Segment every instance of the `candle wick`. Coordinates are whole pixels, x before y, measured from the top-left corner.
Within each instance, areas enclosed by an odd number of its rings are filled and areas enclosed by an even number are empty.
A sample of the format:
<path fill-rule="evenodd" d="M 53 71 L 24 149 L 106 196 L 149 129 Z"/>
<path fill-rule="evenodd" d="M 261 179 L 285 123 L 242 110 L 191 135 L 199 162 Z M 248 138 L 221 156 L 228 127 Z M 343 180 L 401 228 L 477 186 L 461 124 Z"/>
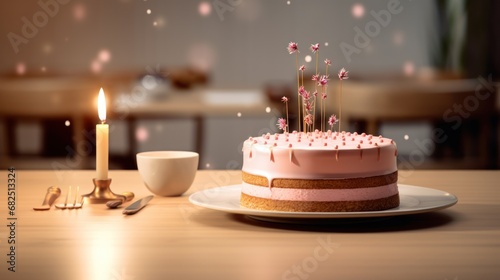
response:
<path fill-rule="evenodd" d="M 105 124 L 105 120 L 101 120 L 101 124 Z"/>

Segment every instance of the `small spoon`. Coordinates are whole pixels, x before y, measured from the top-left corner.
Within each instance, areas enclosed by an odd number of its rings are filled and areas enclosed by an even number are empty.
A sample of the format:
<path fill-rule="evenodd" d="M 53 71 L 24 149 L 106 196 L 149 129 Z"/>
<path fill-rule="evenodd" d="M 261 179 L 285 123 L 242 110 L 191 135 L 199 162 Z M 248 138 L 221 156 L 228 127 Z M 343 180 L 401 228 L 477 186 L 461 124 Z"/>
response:
<path fill-rule="evenodd" d="M 111 209 L 114 209 L 120 206 L 123 202 L 122 200 L 111 200 L 113 201 L 108 201 L 106 204 L 107 207 Z"/>
<path fill-rule="evenodd" d="M 108 201 L 106 204 L 107 207 L 111 209 L 113 209 L 117 208 L 122 204 L 125 202 L 132 200 L 134 197 L 134 193 L 128 192 L 126 192 L 121 195 L 125 196 L 125 201 L 121 200 L 116 200 Z"/>
<path fill-rule="evenodd" d="M 60 196 L 61 192 L 60 188 L 52 186 L 48 188 L 47 191 L 45 198 L 41 206 L 39 207 L 33 207 L 34 210 L 39 211 L 49 210 L 56 199 Z"/>

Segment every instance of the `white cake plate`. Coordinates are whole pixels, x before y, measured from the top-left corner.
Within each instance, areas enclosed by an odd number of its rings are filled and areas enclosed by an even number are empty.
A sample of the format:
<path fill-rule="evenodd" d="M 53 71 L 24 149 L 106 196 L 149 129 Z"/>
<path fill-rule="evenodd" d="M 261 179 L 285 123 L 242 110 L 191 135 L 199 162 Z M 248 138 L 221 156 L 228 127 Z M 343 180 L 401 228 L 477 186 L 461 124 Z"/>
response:
<path fill-rule="evenodd" d="M 189 197 L 189 201 L 194 204 L 206 208 L 236 214 L 248 215 L 263 220 L 273 220 L 268 218 L 303 219 L 322 219 L 345 218 L 359 218 L 382 217 L 415 214 L 429 212 L 447 208 L 457 203 L 457 197 L 450 193 L 430 188 L 402 184 L 398 184 L 400 197 L 400 206 L 395 208 L 379 211 L 347 212 L 292 212 L 248 209 L 240 205 L 241 184 L 213 188 L 196 192 Z"/>

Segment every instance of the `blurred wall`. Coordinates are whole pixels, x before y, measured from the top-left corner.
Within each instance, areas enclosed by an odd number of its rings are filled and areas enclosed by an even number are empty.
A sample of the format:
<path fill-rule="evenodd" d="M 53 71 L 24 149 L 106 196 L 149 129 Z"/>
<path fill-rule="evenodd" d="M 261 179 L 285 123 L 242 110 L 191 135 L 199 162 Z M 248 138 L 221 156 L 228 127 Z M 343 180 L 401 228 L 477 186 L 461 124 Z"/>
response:
<path fill-rule="evenodd" d="M 210 1 L 190 0 L 176 1 L 134 0 L 88 0 L 25 0 L 0 2 L 0 52 L 0 72 L 15 72 L 45 75 L 52 74 L 90 74 L 99 75 L 121 71 L 144 71 L 146 67 L 192 65 L 211 71 L 213 86 L 218 87 L 259 87 L 268 80 L 293 81 L 295 59 L 287 54 L 285 47 L 289 41 L 299 42 L 301 60 L 311 52 L 307 49 L 311 43 L 321 43 L 320 57 L 332 59 L 334 69 L 345 67 L 358 76 L 382 71 L 392 73 L 415 72 L 430 65 L 430 53 L 437 47 L 436 36 L 436 12 L 434 0 L 411 1 L 380 0 L 372 1 L 340 1 L 314 0 L 308 1 L 218 0 Z M 31 24 L 36 30 L 25 29 L 30 38 L 23 35 L 23 26 Z M 344 47 L 350 55 L 343 55 L 341 43 Z M 52 15 L 47 15 L 42 6 L 46 6 Z M 360 36 L 356 28 L 365 34 Z M 373 14 L 378 14 L 378 22 Z M 372 36 L 367 36 L 367 29 Z"/>

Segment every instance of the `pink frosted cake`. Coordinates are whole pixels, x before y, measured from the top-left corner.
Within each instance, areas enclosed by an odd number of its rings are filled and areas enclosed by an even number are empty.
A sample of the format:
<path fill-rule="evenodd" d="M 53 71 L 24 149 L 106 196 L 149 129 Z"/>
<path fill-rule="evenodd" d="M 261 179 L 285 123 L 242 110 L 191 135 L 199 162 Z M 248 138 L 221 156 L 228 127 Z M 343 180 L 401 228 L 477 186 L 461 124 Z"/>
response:
<path fill-rule="evenodd" d="M 243 143 L 243 156 L 241 205 L 248 208 L 267 210 L 311 212 L 334 212 L 375 211 L 397 207 L 400 203 L 397 182 L 397 147 L 393 140 L 379 136 L 353 133 L 323 132 L 316 131 L 307 133 L 284 133 L 250 138 Z"/>

